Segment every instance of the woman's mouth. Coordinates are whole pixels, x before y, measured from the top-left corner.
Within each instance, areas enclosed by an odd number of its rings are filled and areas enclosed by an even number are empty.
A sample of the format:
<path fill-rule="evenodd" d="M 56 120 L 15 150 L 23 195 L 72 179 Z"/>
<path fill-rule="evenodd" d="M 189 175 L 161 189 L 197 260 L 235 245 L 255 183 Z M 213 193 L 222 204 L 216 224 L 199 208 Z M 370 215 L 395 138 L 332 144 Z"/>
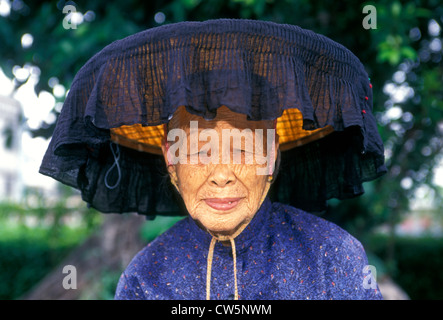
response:
<path fill-rule="evenodd" d="M 204 199 L 205 203 L 212 208 L 216 210 L 225 211 L 231 210 L 232 209 L 237 206 L 240 201 L 243 198 L 206 198 L 208 199 Z"/>

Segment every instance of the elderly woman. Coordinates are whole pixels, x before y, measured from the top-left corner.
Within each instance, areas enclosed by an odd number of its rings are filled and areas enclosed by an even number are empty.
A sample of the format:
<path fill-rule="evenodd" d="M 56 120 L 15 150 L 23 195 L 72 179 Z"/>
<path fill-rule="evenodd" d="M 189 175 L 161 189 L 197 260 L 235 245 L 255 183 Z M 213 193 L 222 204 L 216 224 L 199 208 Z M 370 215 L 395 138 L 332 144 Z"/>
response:
<path fill-rule="evenodd" d="M 312 211 L 324 210 L 327 198 L 343 199 L 363 193 L 362 182 L 374 179 L 384 173 L 383 148 L 371 111 L 371 85 L 361 63 L 345 48 L 327 38 L 293 26 L 257 21 L 223 19 L 203 22 L 185 22 L 151 29 L 113 43 L 92 58 L 76 76 L 40 171 L 81 190 L 84 201 L 103 212 L 137 212 L 147 215 L 184 213 L 186 217 L 141 250 L 122 274 L 114 298 L 123 299 L 382 299 L 374 279 L 368 282 L 367 259 L 364 250 L 357 240 L 336 225 L 296 207 Z M 171 183 L 164 184 L 165 174 Z"/>

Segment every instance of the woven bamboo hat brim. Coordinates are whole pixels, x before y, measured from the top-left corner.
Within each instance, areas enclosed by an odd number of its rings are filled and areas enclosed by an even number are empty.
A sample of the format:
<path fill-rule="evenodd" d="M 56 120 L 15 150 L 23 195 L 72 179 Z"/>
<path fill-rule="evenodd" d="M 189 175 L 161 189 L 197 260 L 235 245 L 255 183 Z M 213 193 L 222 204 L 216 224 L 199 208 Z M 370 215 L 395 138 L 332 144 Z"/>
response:
<path fill-rule="evenodd" d="M 285 151 L 297 147 L 315 140 L 320 139 L 333 132 L 332 126 L 328 126 L 312 130 L 303 130 L 303 117 L 300 111 L 294 108 L 284 110 L 283 115 L 277 119 L 276 127 L 276 131 L 279 137 L 280 150 Z M 111 139 L 118 144 L 127 147 L 143 152 L 147 152 L 160 155 L 162 154 L 161 147 L 161 143 L 165 136 L 164 125 L 150 126 L 143 126 L 139 124 L 111 128 Z"/>

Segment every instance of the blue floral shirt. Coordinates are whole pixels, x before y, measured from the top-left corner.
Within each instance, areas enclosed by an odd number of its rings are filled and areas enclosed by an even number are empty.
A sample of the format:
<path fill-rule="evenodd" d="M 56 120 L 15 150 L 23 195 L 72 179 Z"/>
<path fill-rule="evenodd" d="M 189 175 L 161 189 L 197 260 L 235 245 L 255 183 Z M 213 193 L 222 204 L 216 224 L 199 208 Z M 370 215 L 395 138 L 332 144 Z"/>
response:
<path fill-rule="evenodd" d="M 269 299 L 383 299 L 377 286 L 368 282 L 365 268 L 368 264 L 366 255 L 360 242 L 338 226 L 321 218 L 292 207 L 277 203 L 272 203 L 267 198 L 246 228 L 235 238 L 236 256 L 236 269 L 234 269 L 232 247 L 217 242 L 214 247 L 209 291 L 211 299 L 232 299 L 234 295 L 234 271 L 237 274 L 238 299 Z M 192 218 L 188 217 L 180 221 L 149 244 L 137 254 L 121 276 L 114 299 L 184 299 L 201 300 L 206 299 L 207 275 L 207 259 L 212 236 L 200 228 Z"/>

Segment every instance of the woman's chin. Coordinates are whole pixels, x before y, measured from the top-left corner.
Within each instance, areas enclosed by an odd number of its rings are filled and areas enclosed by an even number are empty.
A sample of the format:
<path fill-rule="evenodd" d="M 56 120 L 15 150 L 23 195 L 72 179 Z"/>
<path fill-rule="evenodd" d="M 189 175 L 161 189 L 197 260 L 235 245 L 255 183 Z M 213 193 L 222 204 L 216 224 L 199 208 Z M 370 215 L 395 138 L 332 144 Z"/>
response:
<path fill-rule="evenodd" d="M 210 220 L 205 219 L 200 222 L 203 226 L 213 234 L 218 235 L 228 236 L 233 235 L 245 224 L 245 219 L 240 219 L 237 217 L 228 217 L 225 214 L 221 220 L 219 216 L 218 219 Z"/>
<path fill-rule="evenodd" d="M 225 236 L 236 235 L 237 231 L 240 229 L 250 221 L 254 215 L 251 212 L 245 201 L 237 201 L 240 203 L 233 204 L 232 208 L 228 208 L 222 207 L 220 211 L 216 204 L 203 202 L 203 205 L 200 205 L 197 210 L 190 211 L 191 215 L 203 229 L 210 231 L 214 235 L 221 235 Z"/>

